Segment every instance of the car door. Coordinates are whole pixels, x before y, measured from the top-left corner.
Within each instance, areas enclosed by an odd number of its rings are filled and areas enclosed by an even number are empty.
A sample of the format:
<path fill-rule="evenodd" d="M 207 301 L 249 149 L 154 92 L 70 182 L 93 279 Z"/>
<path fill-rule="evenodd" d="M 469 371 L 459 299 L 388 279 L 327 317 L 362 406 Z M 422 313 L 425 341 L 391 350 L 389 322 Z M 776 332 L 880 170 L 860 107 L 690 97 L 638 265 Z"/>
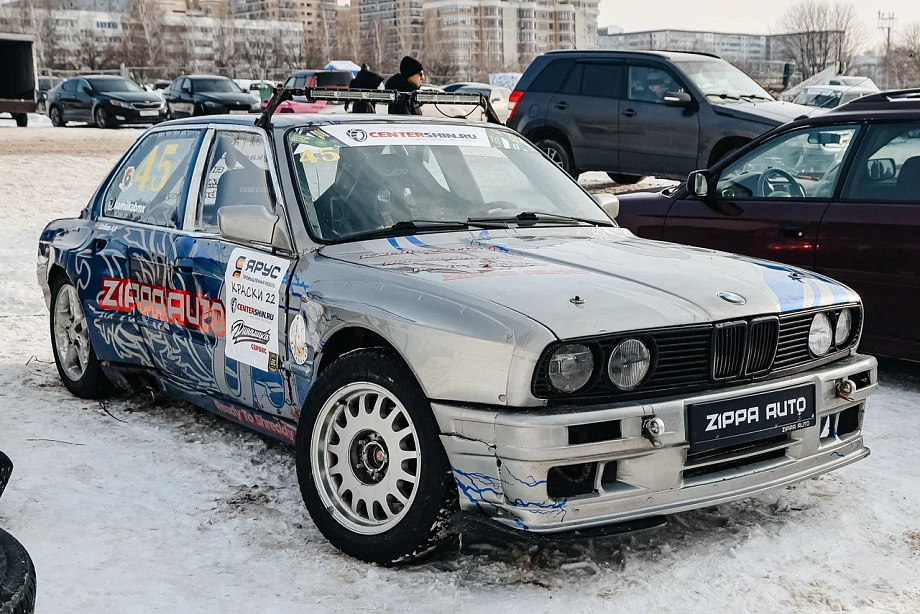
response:
<path fill-rule="evenodd" d="M 619 97 L 623 65 L 615 62 L 586 62 L 577 62 L 560 90 L 550 101 L 550 113 L 557 124 L 562 125 L 569 139 L 576 167 L 585 170 L 617 171 L 618 167 L 619 123 L 618 111 L 620 103 Z"/>
<path fill-rule="evenodd" d="M 57 102 L 60 109 L 63 121 L 68 121 L 73 115 L 74 104 L 76 103 L 76 90 L 78 79 L 70 79 L 62 84 L 58 98 L 51 102 Z"/>
<path fill-rule="evenodd" d="M 865 318 L 862 348 L 868 352 L 920 360 L 920 311 L 916 307 L 920 302 L 920 121 L 873 125 L 868 128 L 857 152 L 838 200 L 830 205 L 820 226 L 816 266 L 819 271 L 848 285 L 858 292 L 864 301 Z"/>
<path fill-rule="evenodd" d="M 174 118 L 189 117 L 193 115 L 195 105 L 192 90 L 192 83 L 190 79 L 184 77 L 174 81 L 170 88 L 170 93 L 167 99 L 170 112 Z"/>
<path fill-rule="evenodd" d="M 814 267 L 819 224 L 838 184 L 840 170 L 860 128 L 857 124 L 825 127 L 804 127 L 782 133 L 720 166 L 712 173 L 710 194 L 706 199 L 689 196 L 675 201 L 668 213 L 663 234 L 664 240 L 763 258 L 810 269 Z"/>
<path fill-rule="evenodd" d="M 630 62 L 627 69 L 625 96 L 619 107 L 619 172 L 628 174 L 645 175 L 651 174 L 673 177 L 683 177 L 697 168 L 699 145 L 699 115 L 694 108 L 686 108 L 667 106 L 664 101 L 664 93 L 690 92 L 673 71 L 663 65 Z M 662 86 L 648 86 L 653 80 L 662 82 Z M 660 92 L 654 92 L 652 88 L 659 88 Z"/>
<path fill-rule="evenodd" d="M 292 252 L 281 252 L 268 246 L 245 243 L 220 235 L 217 212 L 225 206 L 261 206 L 284 217 L 284 208 L 280 198 L 265 132 L 236 126 L 222 126 L 211 129 L 199 187 L 195 196 L 196 207 L 190 209 L 183 224 L 186 230 L 177 246 L 177 259 L 187 267 L 195 293 L 223 307 L 226 318 L 225 332 L 216 346 L 203 336 L 193 334 L 193 343 L 199 344 L 198 355 L 210 363 L 212 372 L 207 392 L 210 396 L 270 414 L 291 417 L 293 406 L 281 369 L 281 360 L 286 350 L 284 336 L 287 329 L 287 280 L 296 260 Z"/>
<path fill-rule="evenodd" d="M 194 292 L 188 283 L 187 275 L 176 255 L 176 245 L 195 158 L 203 132 L 202 128 L 154 130 L 145 138 L 144 147 L 136 149 L 126 162 L 118 189 L 109 194 L 103 205 L 103 213 L 108 219 L 123 225 L 130 293 L 138 329 L 155 368 L 166 376 L 174 378 L 189 387 L 206 386 L 211 375 L 189 345 L 189 330 L 195 330 L 213 340 L 222 335 L 222 314 L 220 308 Z"/>
<path fill-rule="evenodd" d="M 75 94 L 75 99 L 72 103 L 72 113 L 68 120 L 80 121 L 93 122 L 93 102 L 92 89 L 88 81 L 84 79 L 78 79 Z"/>

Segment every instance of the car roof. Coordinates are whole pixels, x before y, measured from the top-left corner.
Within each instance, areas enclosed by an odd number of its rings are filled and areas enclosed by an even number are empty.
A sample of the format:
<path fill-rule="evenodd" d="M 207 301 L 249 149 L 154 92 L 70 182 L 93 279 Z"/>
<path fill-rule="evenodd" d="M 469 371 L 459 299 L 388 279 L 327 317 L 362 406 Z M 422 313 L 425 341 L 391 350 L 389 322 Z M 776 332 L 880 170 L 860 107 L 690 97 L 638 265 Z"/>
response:
<path fill-rule="evenodd" d="M 308 114 L 278 113 L 271 116 L 274 129 L 286 129 L 310 125 L 328 125 L 350 123 L 376 123 L 396 125 L 401 124 L 425 124 L 455 126 L 475 126 L 511 130 L 502 125 L 458 119 L 420 116 L 359 114 Z M 170 126 L 199 125 L 203 123 L 226 125 L 253 126 L 256 118 L 262 115 L 253 114 L 249 115 L 224 115 L 183 118 L 157 124 L 158 127 Z"/>
<path fill-rule="evenodd" d="M 562 56 L 567 55 L 579 57 L 631 57 L 636 58 L 651 57 L 670 60 L 674 62 L 710 60 L 724 61 L 718 55 L 702 52 L 659 50 L 596 50 L 561 50 L 549 51 L 544 55 L 551 56 Z"/>
<path fill-rule="evenodd" d="M 86 75 L 78 75 L 72 78 L 90 79 L 111 80 L 123 80 L 128 78 L 123 77 L 120 75 L 105 75 L 90 74 Z"/>
<path fill-rule="evenodd" d="M 804 88 L 805 91 L 821 90 L 826 91 L 853 92 L 866 92 L 877 93 L 878 91 L 874 89 L 856 86 L 838 85 L 811 85 Z"/>
<path fill-rule="evenodd" d="M 233 80 L 227 77 L 221 75 L 205 74 L 191 74 L 189 75 L 181 75 L 176 78 L 188 78 L 192 80 L 201 79 L 222 79 Z"/>

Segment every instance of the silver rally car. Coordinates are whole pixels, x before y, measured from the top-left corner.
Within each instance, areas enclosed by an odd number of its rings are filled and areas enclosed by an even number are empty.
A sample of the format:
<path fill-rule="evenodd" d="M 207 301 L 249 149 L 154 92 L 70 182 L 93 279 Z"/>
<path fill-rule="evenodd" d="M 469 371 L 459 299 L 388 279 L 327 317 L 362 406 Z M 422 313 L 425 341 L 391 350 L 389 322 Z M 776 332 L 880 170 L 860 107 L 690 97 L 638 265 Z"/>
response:
<path fill-rule="evenodd" d="M 111 172 L 79 218 L 51 222 L 40 239 L 38 276 L 50 307 L 53 350 L 64 385 L 86 398 L 150 386 L 293 444 L 303 500 L 318 528 L 338 549 L 363 560 L 386 563 L 418 557 L 443 542 L 452 515 L 470 511 L 515 530 L 544 533 L 599 527 L 717 504 L 807 479 L 867 457 L 861 431 L 867 397 L 877 389 L 876 360 L 856 353 L 863 315 L 859 298 L 851 289 L 811 272 L 734 255 L 640 239 L 615 225 L 616 198 L 593 198 L 537 150 L 510 129 L 488 124 L 410 117 L 276 115 L 266 128 L 245 117 L 197 118 L 163 123 L 144 134 Z"/>

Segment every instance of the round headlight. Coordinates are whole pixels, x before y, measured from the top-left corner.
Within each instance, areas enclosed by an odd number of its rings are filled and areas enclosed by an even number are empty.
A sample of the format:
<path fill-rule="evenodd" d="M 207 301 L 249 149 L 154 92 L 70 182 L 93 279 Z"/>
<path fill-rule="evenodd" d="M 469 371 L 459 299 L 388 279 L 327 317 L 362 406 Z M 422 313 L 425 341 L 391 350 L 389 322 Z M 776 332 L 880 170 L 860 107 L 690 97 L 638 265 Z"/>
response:
<path fill-rule="evenodd" d="M 622 390 L 631 390 L 640 384 L 648 373 L 650 366 L 650 351 L 644 343 L 637 339 L 628 339 L 619 343 L 613 350 L 608 363 L 608 374 L 611 381 L 616 387 Z"/>
<path fill-rule="evenodd" d="M 550 382 L 555 389 L 561 392 L 570 393 L 577 391 L 586 385 L 592 376 L 594 368 L 594 357 L 592 351 L 586 346 L 579 344 L 567 344 L 561 346 L 554 351 L 549 362 L 548 369 Z"/>
<path fill-rule="evenodd" d="M 827 315 L 823 313 L 818 313 L 814 318 L 810 327 L 809 334 L 808 345 L 811 352 L 814 356 L 819 357 L 825 355 L 830 350 L 833 335 L 830 321 Z"/>
<path fill-rule="evenodd" d="M 845 308 L 840 313 L 838 317 L 834 336 L 835 344 L 839 347 L 844 345 L 849 338 L 852 326 L 852 318 L 851 309 Z"/>

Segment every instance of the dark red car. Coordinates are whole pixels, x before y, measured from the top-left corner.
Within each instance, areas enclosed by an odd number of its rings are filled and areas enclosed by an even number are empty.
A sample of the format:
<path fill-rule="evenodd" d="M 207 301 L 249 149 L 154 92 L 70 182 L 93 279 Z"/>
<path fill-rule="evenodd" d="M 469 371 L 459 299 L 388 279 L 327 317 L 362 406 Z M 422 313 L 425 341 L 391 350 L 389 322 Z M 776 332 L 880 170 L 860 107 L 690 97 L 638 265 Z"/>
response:
<path fill-rule="evenodd" d="M 816 271 L 849 285 L 861 295 L 865 306 L 865 325 L 860 349 L 870 353 L 920 361 L 920 89 L 869 95 L 824 114 L 802 118 L 769 132 L 707 170 L 693 172 L 685 185 L 656 193 L 640 193 L 621 196 L 617 222 L 640 236 L 754 256 Z M 818 290 L 803 279 L 801 295 L 787 297 L 791 308 L 808 307 Z"/>
<path fill-rule="evenodd" d="M 332 89 L 347 89 L 354 76 L 350 71 L 334 70 L 299 70 L 291 73 L 283 83 L 283 87 L 290 88 L 297 88 L 320 87 Z M 295 97 L 295 99 L 281 103 L 275 111 L 279 113 L 318 113 L 328 106 L 327 101 L 308 101 L 300 97 Z M 268 104 L 268 100 L 264 100 L 261 105 L 262 109 Z"/>

